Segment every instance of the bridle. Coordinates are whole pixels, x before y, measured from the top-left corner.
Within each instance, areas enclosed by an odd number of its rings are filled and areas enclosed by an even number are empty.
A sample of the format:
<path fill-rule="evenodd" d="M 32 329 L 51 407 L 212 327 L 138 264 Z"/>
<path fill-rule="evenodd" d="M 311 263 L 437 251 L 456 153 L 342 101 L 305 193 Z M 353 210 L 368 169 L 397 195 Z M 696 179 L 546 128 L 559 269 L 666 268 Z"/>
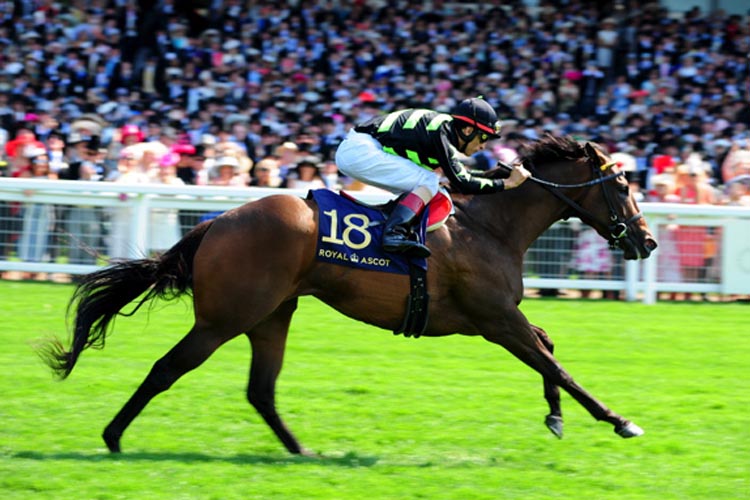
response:
<path fill-rule="evenodd" d="M 613 166 L 615 162 L 600 163 L 600 158 L 591 144 L 587 142 L 584 146 L 588 163 L 591 168 L 592 178 L 588 181 L 575 184 L 562 184 L 551 182 L 534 176 L 533 166 L 527 164 L 527 168 L 533 173 L 529 180 L 538 184 L 569 206 L 582 220 L 589 220 L 602 227 L 607 227 L 609 236 L 608 241 L 610 249 L 619 248 L 622 240 L 627 237 L 629 226 L 644 216 L 640 211 L 628 219 L 622 218 L 615 208 L 611 186 L 608 181 L 624 175 L 624 171 L 614 173 L 607 175 L 603 174 L 607 169 Z M 603 192 L 609 213 L 608 221 L 604 221 L 559 190 L 564 189 L 590 187 L 601 183 Z"/>

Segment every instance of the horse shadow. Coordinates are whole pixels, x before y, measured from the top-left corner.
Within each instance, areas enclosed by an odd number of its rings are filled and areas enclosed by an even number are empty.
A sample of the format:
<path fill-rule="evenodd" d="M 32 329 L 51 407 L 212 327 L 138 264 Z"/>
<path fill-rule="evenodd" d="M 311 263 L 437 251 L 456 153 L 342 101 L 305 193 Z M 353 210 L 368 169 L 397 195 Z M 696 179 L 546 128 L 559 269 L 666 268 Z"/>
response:
<path fill-rule="evenodd" d="M 96 463 L 108 461 L 127 462 L 175 462 L 199 464 L 204 463 L 227 463 L 241 465 L 278 465 L 283 466 L 306 465 L 322 465 L 334 467 L 350 468 L 371 467 L 376 465 L 379 461 L 379 457 L 375 456 L 361 455 L 354 452 L 348 452 L 341 456 L 328 456 L 324 455 L 308 456 L 291 455 L 287 456 L 280 456 L 253 454 L 217 455 L 195 452 L 132 452 L 117 454 L 103 453 L 70 452 L 48 453 L 33 451 L 20 451 L 13 454 L 14 458 L 40 461 L 55 460 L 66 460 Z"/>

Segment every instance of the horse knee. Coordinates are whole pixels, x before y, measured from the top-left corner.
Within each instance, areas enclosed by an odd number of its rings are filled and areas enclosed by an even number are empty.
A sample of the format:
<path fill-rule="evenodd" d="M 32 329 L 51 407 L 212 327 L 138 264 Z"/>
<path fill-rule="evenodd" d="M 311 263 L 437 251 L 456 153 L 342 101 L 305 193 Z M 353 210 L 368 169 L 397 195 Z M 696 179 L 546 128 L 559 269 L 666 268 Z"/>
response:
<path fill-rule="evenodd" d="M 532 324 L 532 328 L 539 339 L 545 347 L 550 353 L 554 353 L 554 343 L 545 330 L 537 326 L 533 325 Z"/>
<path fill-rule="evenodd" d="M 554 346 L 555 348 L 554 342 L 547 336 L 543 336 L 545 337 L 540 337 L 542 343 L 545 347 L 550 353 L 554 353 Z"/>

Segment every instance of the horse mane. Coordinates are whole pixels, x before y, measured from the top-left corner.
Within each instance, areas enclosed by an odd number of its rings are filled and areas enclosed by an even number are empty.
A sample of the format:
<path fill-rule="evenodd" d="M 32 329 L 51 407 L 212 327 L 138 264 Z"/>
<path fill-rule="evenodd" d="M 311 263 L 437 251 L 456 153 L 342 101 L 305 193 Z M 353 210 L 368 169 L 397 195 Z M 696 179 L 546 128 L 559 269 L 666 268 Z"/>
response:
<path fill-rule="evenodd" d="M 534 141 L 522 143 L 519 149 L 519 160 L 526 166 L 531 166 L 558 161 L 577 160 L 585 157 L 586 153 L 581 143 L 569 136 L 560 137 L 547 134 L 537 141 Z"/>
<path fill-rule="evenodd" d="M 516 162 L 520 162 L 528 169 L 540 164 L 563 161 L 577 160 L 585 157 L 586 153 L 581 143 L 569 136 L 555 136 L 550 134 L 546 134 L 537 140 L 522 141 L 518 150 L 519 156 Z M 488 171 L 486 177 L 491 178 L 507 178 L 508 172 L 502 168 L 495 168 Z"/>

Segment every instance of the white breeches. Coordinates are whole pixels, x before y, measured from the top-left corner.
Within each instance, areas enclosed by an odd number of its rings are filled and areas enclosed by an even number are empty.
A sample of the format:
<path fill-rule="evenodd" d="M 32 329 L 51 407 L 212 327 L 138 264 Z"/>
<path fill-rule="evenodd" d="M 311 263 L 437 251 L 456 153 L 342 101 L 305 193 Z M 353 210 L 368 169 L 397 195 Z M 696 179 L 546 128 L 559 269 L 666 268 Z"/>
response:
<path fill-rule="evenodd" d="M 384 152 L 381 143 L 368 134 L 356 132 L 353 128 L 336 151 L 335 160 L 339 171 L 345 175 L 373 186 L 398 194 L 415 191 L 417 189 L 429 191 L 430 199 L 438 193 L 440 178 L 435 172 L 421 167 L 406 158 Z"/>

